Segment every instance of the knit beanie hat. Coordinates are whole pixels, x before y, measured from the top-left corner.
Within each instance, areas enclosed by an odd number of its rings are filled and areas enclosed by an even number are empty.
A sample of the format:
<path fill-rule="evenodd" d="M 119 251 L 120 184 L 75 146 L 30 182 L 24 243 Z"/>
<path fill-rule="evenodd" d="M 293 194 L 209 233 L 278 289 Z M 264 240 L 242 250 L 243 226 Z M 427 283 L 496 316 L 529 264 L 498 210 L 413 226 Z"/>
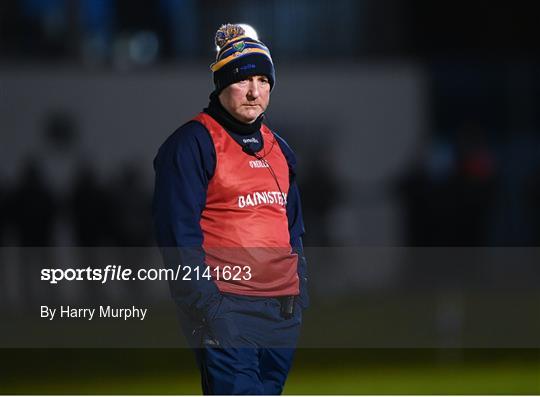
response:
<path fill-rule="evenodd" d="M 255 75 L 265 75 L 269 80 L 270 88 L 273 88 L 275 81 L 275 71 L 270 52 L 266 46 L 261 42 L 253 38 L 247 36 L 245 31 L 240 25 L 230 24 L 225 24 L 220 27 L 216 33 L 215 42 L 219 49 L 216 60 L 210 67 L 213 73 L 213 78 L 215 86 L 215 92 L 218 93 L 229 85 Z"/>

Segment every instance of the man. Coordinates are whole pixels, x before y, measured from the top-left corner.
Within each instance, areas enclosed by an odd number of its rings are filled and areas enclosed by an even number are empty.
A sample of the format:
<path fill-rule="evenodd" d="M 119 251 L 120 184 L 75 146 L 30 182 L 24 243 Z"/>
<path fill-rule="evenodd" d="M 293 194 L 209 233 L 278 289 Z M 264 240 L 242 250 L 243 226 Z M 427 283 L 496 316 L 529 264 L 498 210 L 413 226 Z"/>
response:
<path fill-rule="evenodd" d="M 298 189 L 295 180 L 296 157 L 284 140 L 270 130 L 263 121 L 275 80 L 275 72 L 269 50 L 262 42 L 247 36 L 240 25 L 222 25 L 216 35 L 216 43 L 220 49 L 215 63 L 211 66 L 215 88 L 208 107 L 191 121 L 181 127 L 162 144 L 154 163 L 156 174 L 154 201 L 154 215 L 158 240 L 167 265 L 173 267 L 180 263 L 189 280 L 177 280 L 170 283 L 172 296 L 177 304 L 182 327 L 190 346 L 194 348 L 205 394 L 280 394 L 290 368 L 299 333 L 302 311 L 308 304 L 306 267 L 301 240 L 304 230 Z"/>

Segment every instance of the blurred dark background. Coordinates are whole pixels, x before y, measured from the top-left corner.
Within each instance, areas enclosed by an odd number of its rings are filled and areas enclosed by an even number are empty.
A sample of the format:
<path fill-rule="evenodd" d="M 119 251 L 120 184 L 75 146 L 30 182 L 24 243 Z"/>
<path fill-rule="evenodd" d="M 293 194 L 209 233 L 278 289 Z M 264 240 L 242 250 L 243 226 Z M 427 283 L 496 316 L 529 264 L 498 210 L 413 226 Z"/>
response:
<path fill-rule="evenodd" d="M 152 189 L 151 160 L 160 143 L 179 125 L 205 106 L 212 85 L 208 67 L 214 56 L 213 36 L 217 27 L 226 21 L 251 23 L 271 49 L 278 69 L 278 81 L 269 113 L 271 124 L 288 139 L 298 154 L 307 228 L 306 245 L 507 246 L 537 245 L 540 240 L 540 156 L 538 102 L 540 95 L 538 56 L 540 27 L 535 20 L 534 4 L 527 2 L 350 1 L 196 1 L 192 0 L 126 1 L 19 0 L 0 4 L 0 37 L 2 92 L 2 149 L 0 242 L 5 245 L 153 245 L 148 208 Z M 139 103 L 141 99 L 167 105 L 171 113 Z M 343 124 L 343 113 L 352 120 Z"/>
<path fill-rule="evenodd" d="M 540 243 L 540 29 L 535 2 L 513 1 L 281 0 L 254 1 L 164 0 L 22 0 L 0 2 L 0 246 L 153 246 L 151 203 L 153 180 L 152 159 L 166 137 L 205 106 L 212 87 L 209 66 L 215 56 L 214 33 L 223 22 L 249 23 L 271 50 L 276 65 L 277 81 L 268 113 L 268 124 L 287 139 L 297 153 L 306 227 L 306 247 L 374 246 L 439 247 L 537 247 Z M 429 323 L 442 346 L 459 347 L 468 326 L 483 331 L 485 307 L 478 304 L 478 285 L 503 286 L 510 279 L 508 270 L 480 264 L 464 267 L 473 259 L 416 266 L 415 258 L 368 267 L 347 268 L 328 277 L 328 264 L 337 265 L 323 254 L 310 256 L 314 313 L 306 315 L 307 332 L 330 321 L 319 313 L 342 314 L 337 308 L 351 307 L 351 296 L 364 306 L 357 331 L 374 334 L 393 327 L 396 316 L 418 310 L 414 331 Z M 447 392 L 538 393 L 538 349 L 501 359 L 531 378 L 508 375 L 508 384 L 498 389 L 492 386 L 500 374 L 485 378 L 490 387 L 458 385 L 426 387 L 422 377 L 417 388 L 390 376 L 381 380 L 402 388 L 368 388 L 337 381 L 344 393 Z M 539 267 L 532 265 L 520 271 L 516 289 L 526 284 L 529 295 L 489 298 L 495 324 L 502 321 L 496 305 L 508 301 L 507 313 L 521 307 L 532 331 L 537 325 Z M 20 294 L 6 284 L 21 285 L 26 274 L 11 264 L 0 283 L 9 294 L 3 308 L 16 304 Z M 476 372 L 465 366 L 464 356 L 447 349 L 424 361 L 418 375 L 439 361 L 464 363 L 452 376 Z M 103 357 L 117 357 L 119 367 L 127 364 L 122 351 L 100 352 L 88 366 L 98 366 Z M 323 363 L 304 351 L 298 367 L 316 379 L 310 365 Z M 430 286 L 430 295 L 420 295 L 408 307 L 406 291 Z M 39 360 L 56 362 L 60 374 L 68 370 L 58 352 Z M 424 353 L 412 350 L 399 353 L 405 362 Z M 131 379 L 119 382 L 118 390 L 134 392 Z M 376 351 L 360 359 L 368 368 L 380 353 Z M 152 360 L 172 360 L 173 354 L 158 351 Z M 151 367 L 163 372 L 168 365 L 152 362 Z M 378 332 L 362 326 L 378 322 Z M 293 390 L 301 394 L 304 377 Z M 382 368 L 396 360 L 390 353 Z M 475 280 L 467 292 L 463 282 Z M 74 386 L 50 390 L 82 390 Z M 347 364 L 360 357 L 353 352 Z M 147 388 L 153 392 L 160 379 Z M 147 354 L 130 351 L 129 357 Z"/>

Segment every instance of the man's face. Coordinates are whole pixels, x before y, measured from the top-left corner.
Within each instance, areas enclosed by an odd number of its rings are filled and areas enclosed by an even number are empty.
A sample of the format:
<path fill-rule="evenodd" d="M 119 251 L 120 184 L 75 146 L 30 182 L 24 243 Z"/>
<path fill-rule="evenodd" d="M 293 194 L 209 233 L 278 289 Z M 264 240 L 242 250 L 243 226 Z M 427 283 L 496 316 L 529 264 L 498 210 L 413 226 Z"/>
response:
<path fill-rule="evenodd" d="M 270 93 L 270 84 L 267 76 L 251 76 L 246 79 L 228 86 L 219 94 L 219 98 L 222 105 L 234 118 L 243 123 L 249 124 L 255 121 L 266 109 L 269 103 Z"/>

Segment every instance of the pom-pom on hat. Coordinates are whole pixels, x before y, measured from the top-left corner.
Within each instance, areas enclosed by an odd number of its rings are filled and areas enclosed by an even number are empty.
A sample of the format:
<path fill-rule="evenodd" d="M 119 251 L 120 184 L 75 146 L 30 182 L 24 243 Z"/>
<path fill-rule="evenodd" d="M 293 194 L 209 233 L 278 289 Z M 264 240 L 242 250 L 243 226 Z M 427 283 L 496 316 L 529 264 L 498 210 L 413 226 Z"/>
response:
<path fill-rule="evenodd" d="M 271 89 L 273 88 L 275 81 L 275 71 L 270 52 L 266 46 L 258 40 L 248 36 L 242 26 L 235 24 L 225 24 L 220 27 L 216 33 L 215 42 L 219 49 L 216 60 L 210 67 L 213 73 L 213 78 L 215 86 L 215 92 L 218 93 L 229 85 L 255 75 L 263 75 L 268 77 Z"/>

